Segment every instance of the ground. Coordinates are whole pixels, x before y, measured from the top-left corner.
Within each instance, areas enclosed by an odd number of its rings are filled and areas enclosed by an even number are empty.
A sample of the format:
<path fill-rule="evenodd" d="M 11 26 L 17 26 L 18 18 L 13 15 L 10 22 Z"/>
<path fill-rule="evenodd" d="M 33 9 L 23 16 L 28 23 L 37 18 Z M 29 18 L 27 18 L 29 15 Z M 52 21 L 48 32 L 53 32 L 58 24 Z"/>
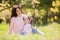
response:
<path fill-rule="evenodd" d="M 3 24 L 0 24 L 0 40 L 60 40 L 60 24 L 54 23 L 44 26 L 42 26 L 36 27 L 43 32 L 44 32 L 44 35 L 35 34 L 27 35 L 22 36 L 24 35 L 12 35 L 6 36 L 7 30 L 8 32 L 9 25 L 5 23 L 1 23 Z"/>

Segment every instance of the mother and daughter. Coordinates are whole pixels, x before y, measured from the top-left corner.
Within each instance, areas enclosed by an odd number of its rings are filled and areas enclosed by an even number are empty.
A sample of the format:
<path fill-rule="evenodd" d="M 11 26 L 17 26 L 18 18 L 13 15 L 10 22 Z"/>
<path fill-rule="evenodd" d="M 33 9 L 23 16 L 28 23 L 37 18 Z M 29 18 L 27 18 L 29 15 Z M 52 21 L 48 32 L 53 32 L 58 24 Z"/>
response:
<path fill-rule="evenodd" d="M 23 14 L 22 15 L 22 10 L 21 9 L 18 5 L 14 5 L 12 8 L 11 15 L 10 26 L 8 32 L 8 34 L 11 34 L 13 32 L 15 34 L 24 34 L 22 35 L 26 34 L 30 34 L 33 33 L 44 34 L 42 32 L 37 29 L 32 27 L 31 22 L 31 18 Z"/>

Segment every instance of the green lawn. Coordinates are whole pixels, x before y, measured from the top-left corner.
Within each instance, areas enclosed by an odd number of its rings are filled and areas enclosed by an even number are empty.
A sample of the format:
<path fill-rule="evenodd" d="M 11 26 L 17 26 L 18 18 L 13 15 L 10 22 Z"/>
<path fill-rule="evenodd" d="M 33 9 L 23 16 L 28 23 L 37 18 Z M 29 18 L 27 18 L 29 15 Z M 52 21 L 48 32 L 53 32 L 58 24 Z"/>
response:
<path fill-rule="evenodd" d="M 45 35 L 34 34 L 28 35 L 23 35 L 25 36 L 19 35 L 14 35 L 6 36 L 6 33 L 9 27 L 7 24 L 3 23 L 1 24 L 0 25 L 0 40 L 60 40 L 60 24 L 55 23 L 47 25 L 48 26 L 41 26 L 37 28 L 42 31 L 43 31 Z"/>

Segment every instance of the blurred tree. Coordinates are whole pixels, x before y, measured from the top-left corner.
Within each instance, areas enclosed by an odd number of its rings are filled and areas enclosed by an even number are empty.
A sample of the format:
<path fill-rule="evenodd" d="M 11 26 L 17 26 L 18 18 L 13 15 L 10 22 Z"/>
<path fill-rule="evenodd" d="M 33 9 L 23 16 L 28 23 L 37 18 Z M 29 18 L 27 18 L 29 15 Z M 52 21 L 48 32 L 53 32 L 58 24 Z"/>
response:
<path fill-rule="evenodd" d="M 59 15 L 60 15 L 59 9 L 60 5 L 60 1 L 58 0 L 53 0 L 52 3 L 52 7 L 50 9 L 52 15 L 52 13 L 54 14 L 50 17 L 53 19 L 53 23 L 55 21 L 56 22 L 60 19 Z"/>
<path fill-rule="evenodd" d="M 30 12 L 32 16 L 34 19 L 34 23 L 39 24 L 48 24 L 49 22 L 53 22 L 59 19 L 60 21 L 60 0 L 0 0 L 1 5 L 5 5 L 4 6 L 4 8 L 0 10 L 0 12 L 6 9 L 7 9 L 11 8 L 14 4 L 18 4 L 23 10 L 24 8 L 24 12 L 25 11 L 29 9 L 32 9 Z M 26 12 L 29 13 L 29 11 Z M 1 6 L 1 7 L 2 7 L 3 6 Z"/>
<path fill-rule="evenodd" d="M 0 0 L 0 3 L 2 3 L 2 0 Z"/>

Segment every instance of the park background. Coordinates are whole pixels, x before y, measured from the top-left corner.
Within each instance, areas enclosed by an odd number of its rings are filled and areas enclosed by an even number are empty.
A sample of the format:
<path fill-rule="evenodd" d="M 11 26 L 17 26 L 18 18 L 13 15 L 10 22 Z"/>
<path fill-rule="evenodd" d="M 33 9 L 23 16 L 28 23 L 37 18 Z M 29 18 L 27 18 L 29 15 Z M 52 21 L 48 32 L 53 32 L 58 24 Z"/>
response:
<path fill-rule="evenodd" d="M 18 39 L 23 40 L 60 40 L 60 0 L 0 0 L 0 40 L 20 40 Z M 14 36 L 12 35 L 8 36 L 10 37 L 6 36 L 6 33 L 9 27 L 9 21 L 11 13 L 12 6 L 15 4 L 17 4 L 21 7 L 23 14 L 25 14 L 29 16 L 33 17 L 34 21 L 33 22 L 33 26 L 36 27 L 43 32 L 44 32 L 44 35 L 34 34 L 22 36 L 20 35 L 18 35 Z"/>

